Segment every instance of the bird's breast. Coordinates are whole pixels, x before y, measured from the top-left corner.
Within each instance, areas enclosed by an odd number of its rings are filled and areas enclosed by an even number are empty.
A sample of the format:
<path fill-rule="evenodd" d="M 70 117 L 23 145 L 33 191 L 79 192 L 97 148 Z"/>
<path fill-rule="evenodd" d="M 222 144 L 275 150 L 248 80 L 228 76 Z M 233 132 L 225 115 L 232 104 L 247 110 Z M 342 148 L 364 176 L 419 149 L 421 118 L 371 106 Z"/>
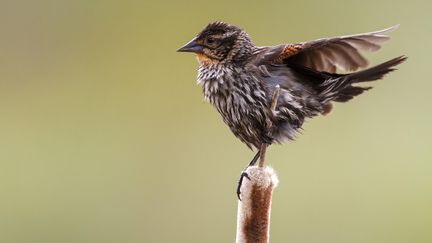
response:
<path fill-rule="evenodd" d="M 232 67 L 228 68 L 213 68 L 209 69 L 205 67 L 200 67 L 198 78 L 198 82 L 202 87 L 205 100 L 213 104 L 218 111 L 222 116 L 225 122 L 235 124 L 239 123 L 243 118 L 248 117 L 254 118 L 262 121 L 265 117 L 265 109 L 268 108 L 266 94 L 258 79 L 244 69 Z"/>

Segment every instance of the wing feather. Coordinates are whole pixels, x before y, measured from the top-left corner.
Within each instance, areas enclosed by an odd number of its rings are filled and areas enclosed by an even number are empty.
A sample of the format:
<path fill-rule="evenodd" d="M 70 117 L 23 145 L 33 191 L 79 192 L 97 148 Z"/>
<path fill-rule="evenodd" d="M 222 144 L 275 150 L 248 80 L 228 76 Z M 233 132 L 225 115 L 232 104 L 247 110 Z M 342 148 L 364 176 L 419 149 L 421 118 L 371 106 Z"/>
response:
<path fill-rule="evenodd" d="M 273 59 L 272 60 L 273 63 L 295 63 L 318 71 L 329 72 L 335 73 L 336 67 L 346 71 L 355 71 L 368 65 L 368 62 L 360 52 L 361 51 L 376 51 L 380 49 L 382 43 L 390 39 L 386 34 L 396 29 L 398 25 L 379 31 L 360 34 L 320 39 L 308 42 L 304 42 L 295 44 L 288 44 L 281 48 L 281 46 L 277 46 L 279 51 L 277 55 L 272 55 Z"/>

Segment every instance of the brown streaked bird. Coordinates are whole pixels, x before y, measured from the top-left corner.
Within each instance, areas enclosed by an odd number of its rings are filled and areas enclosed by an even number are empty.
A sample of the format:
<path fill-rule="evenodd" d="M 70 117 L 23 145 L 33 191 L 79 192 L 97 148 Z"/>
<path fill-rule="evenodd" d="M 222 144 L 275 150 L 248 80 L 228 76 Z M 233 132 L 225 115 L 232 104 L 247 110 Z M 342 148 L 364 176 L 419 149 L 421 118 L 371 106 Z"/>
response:
<path fill-rule="evenodd" d="M 209 23 L 195 38 L 177 51 L 196 53 L 199 64 L 197 83 L 202 86 L 205 99 L 215 107 L 235 136 L 252 149 L 256 147 L 258 151 L 248 166 L 255 164 L 259 157 L 263 158 L 266 147 L 274 143 L 282 143 L 293 140 L 306 119 L 320 115 L 325 115 L 331 111 L 333 102 L 346 102 L 372 87 L 357 86 L 360 83 L 378 80 L 405 60 L 406 56 L 400 56 L 375 66 L 359 71 L 357 70 L 368 67 L 368 62 L 359 51 L 378 51 L 382 43 L 390 39 L 386 34 L 396 29 L 397 25 L 384 30 L 361 34 L 319 39 L 313 41 L 272 46 L 255 46 L 246 32 L 236 26 L 221 22 Z M 279 92 L 277 99 L 275 110 L 271 110 L 272 97 L 275 92 Z M 237 190 L 238 197 L 240 194 L 241 181 L 248 175 L 242 172 Z M 347 72 L 343 74 L 337 73 L 338 69 Z"/>

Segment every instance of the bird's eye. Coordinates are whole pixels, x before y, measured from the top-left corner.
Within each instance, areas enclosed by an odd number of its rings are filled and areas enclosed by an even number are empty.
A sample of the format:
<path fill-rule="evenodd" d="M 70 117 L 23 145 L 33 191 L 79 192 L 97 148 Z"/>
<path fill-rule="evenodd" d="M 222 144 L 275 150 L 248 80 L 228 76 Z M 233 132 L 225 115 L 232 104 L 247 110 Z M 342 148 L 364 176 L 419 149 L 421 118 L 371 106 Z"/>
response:
<path fill-rule="evenodd" d="M 213 44 L 215 42 L 215 38 L 211 37 L 207 38 L 207 43 L 209 44 Z"/>

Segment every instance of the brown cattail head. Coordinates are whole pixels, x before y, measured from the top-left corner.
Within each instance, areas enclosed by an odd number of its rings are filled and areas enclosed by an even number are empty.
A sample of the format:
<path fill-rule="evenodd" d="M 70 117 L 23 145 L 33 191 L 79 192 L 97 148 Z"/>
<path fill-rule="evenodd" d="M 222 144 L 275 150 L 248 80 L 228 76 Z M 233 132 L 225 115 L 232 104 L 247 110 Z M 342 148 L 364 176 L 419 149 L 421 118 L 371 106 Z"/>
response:
<path fill-rule="evenodd" d="M 271 167 L 265 167 L 251 166 L 244 171 L 248 174 L 249 180 L 245 179 L 241 188 L 242 201 L 238 201 L 237 230 L 237 234 L 236 243 L 265 243 L 269 242 L 269 237 L 270 217 L 272 193 L 278 182 L 277 175 Z"/>

